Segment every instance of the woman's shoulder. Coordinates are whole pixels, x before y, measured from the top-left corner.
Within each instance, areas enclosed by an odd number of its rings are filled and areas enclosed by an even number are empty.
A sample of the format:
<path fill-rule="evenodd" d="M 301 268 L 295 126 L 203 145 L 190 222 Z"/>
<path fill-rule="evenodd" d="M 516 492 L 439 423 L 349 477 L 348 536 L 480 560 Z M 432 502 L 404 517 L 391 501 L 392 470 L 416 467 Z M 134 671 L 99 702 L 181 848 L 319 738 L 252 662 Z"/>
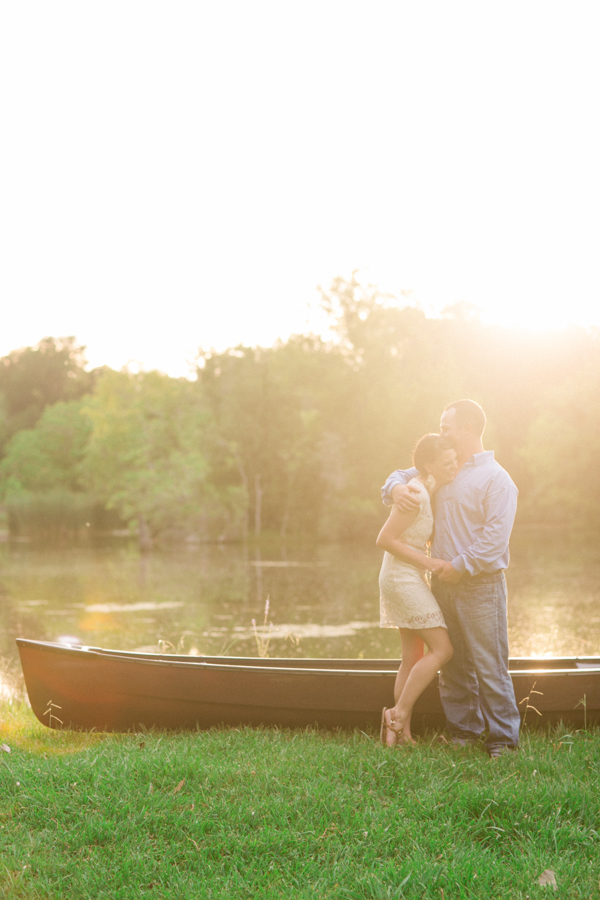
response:
<path fill-rule="evenodd" d="M 418 477 L 414 477 L 407 483 L 418 488 L 420 493 L 423 495 L 429 496 L 426 487 Z"/>
<path fill-rule="evenodd" d="M 415 477 L 410 480 L 409 484 L 414 487 L 418 489 L 418 493 L 420 504 L 422 510 L 426 508 L 430 505 L 430 498 L 427 489 L 420 479 Z"/>

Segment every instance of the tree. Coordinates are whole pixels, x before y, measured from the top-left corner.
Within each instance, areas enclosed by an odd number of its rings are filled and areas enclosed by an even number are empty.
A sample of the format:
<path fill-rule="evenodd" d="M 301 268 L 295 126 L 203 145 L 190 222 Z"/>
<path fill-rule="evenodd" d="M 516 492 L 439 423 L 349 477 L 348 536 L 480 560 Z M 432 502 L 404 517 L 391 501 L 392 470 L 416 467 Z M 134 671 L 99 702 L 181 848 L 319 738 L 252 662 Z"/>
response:
<path fill-rule="evenodd" d="M 403 306 L 371 285 L 362 285 L 355 276 L 335 279 L 321 295 L 335 339 L 296 335 L 269 348 L 235 347 L 221 353 L 199 354 L 196 383 L 155 373 L 85 372 L 83 350 L 71 339 L 49 339 L 0 359 L 0 421 L 4 413 L 5 436 L 20 428 L 7 445 L 0 478 L 15 510 L 18 496 L 33 509 L 35 496 L 49 508 L 49 495 L 56 491 L 57 508 L 90 494 L 150 536 L 179 532 L 232 538 L 249 531 L 337 538 L 373 535 L 385 514 L 378 488 L 392 469 L 409 465 L 416 440 L 427 431 L 437 431 L 442 410 L 451 401 L 467 396 L 481 403 L 489 417 L 484 446 L 491 447 L 520 488 L 520 509 L 531 519 L 571 502 L 592 514 L 594 489 L 586 493 L 579 472 L 592 463 L 585 449 L 594 438 L 599 334 L 582 328 L 536 334 L 481 324 L 467 304 L 453 304 L 439 318 L 428 318 L 420 308 Z M 572 458 L 579 461 L 572 481 L 555 479 Z M 564 435 L 555 421 L 569 423 Z M 573 371 L 586 372 L 573 380 Z"/>
<path fill-rule="evenodd" d="M 267 349 L 238 347 L 220 354 L 203 354 L 199 357 L 198 378 L 223 444 L 230 451 L 216 470 L 219 483 L 242 486 L 247 496 L 249 525 L 253 522 L 255 531 L 266 530 L 284 535 L 288 533 L 312 535 L 317 534 L 322 511 L 328 499 L 328 482 L 323 469 L 323 456 L 328 450 L 326 440 L 328 411 L 339 401 L 343 383 L 344 364 L 337 350 L 315 337 L 293 336 L 286 342 Z"/>
<path fill-rule="evenodd" d="M 547 392 L 540 414 L 532 424 L 522 453 L 532 472 L 533 486 L 528 502 L 530 515 L 534 511 L 546 520 L 559 522 L 572 521 L 597 527 L 600 504 L 600 476 L 597 447 L 600 430 L 600 410 L 598 404 L 600 389 L 600 364 L 597 358 L 563 383 Z"/>
<path fill-rule="evenodd" d="M 378 489 L 390 470 L 410 465 L 414 443 L 423 433 L 436 430 L 441 410 L 460 391 L 461 373 L 456 363 L 452 345 L 443 340 L 438 320 L 427 319 L 422 310 L 411 306 L 400 307 L 391 297 L 380 292 L 376 286 L 360 284 L 354 274 L 350 279 L 336 278 L 328 289 L 321 291 L 323 307 L 330 317 L 346 367 L 344 401 L 328 420 L 343 454 L 344 490 L 339 493 L 336 505 L 342 536 L 372 533 L 381 519 L 383 509 Z"/>
<path fill-rule="evenodd" d="M 79 469 L 91 431 L 91 422 L 83 412 L 83 400 L 69 402 L 60 402 L 46 408 L 35 428 L 22 430 L 12 437 L 6 448 L 5 458 L 0 464 L 0 477 L 5 485 L 10 485 L 12 490 L 25 490 L 35 492 L 44 492 L 59 488 L 75 491 L 79 490 Z"/>
<path fill-rule="evenodd" d="M 136 374 L 107 371 L 100 378 L 93 396 L 85 403 L 84 408 L 92 423 L 92 431 L 82 465 L 82 481 L 93 494 L 110 508 L 116 509 L 125 521 L 138 523 L 141 543 L 147 548 L 157 536 L 173 533 L 206 532 L 212 519 L 221 521 L 238 510 L 240 490 L 219 491 L 212 482 L 209 461 L 209 447 L 214 438 L 209 412 L 204 405 L 197 385 L 184 379 L 176 379 L 154 372 Z"/>
<path fill-rule="evenodd" d="M 58 338 L 46 337 L 35 346 L 15 350 L 0 359 L 0 405 L 2 409 L 0 436 L 0 449 L 18 431 L 35 426 L 46 407 L 60 401 L 77 400 L 90 391 L 93 385 L 94 375 L 85 371 L 86 362 L 83 348 L 77 344 L 74 337 Z"/>
<path fill-rule="evenodd" d="M 25 531 L 52 533 L 76 530 L 91 517 L 92 504 L 82 491 L 79 480 L 81 463 L 91 430 L 91 422 L 82 412 L 82 401 L 58 402 L 45 409 L 35 428 L 22 430 L 13 436 L 7 445 L 5 457 L 0 464 L 0 487 L 7 506 L 10 529 L 14 532 Z"/>

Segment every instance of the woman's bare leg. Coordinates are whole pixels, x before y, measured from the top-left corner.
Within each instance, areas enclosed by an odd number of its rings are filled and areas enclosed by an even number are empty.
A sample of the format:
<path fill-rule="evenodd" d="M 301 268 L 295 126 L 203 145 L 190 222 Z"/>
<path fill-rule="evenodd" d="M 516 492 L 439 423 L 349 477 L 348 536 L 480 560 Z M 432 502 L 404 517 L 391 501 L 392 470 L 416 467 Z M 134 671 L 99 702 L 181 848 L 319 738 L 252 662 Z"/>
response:
<path fill-rule="evenodd" d="M 394 697 L 396 704 L 401 695 L 411 670 L 416 663 L 421 659 L 424 654 L 424 642 L 413 629 L 399 628 L 402 649 L 401 662 L 396 678 L 394 689 Z"/>
<path fill-rule="evenodd" d="M 402 660 L 397 675 L 394 688 L 394 695 L 395 703 L 397 704 L 401 696 L 410 673 L 415 664 L 424 656 L 424 642 L 413 629 L 399 628 L 402 648 Z M 410 714 L 404 724 L 404 733 L 409 740 L 413 740 L 410 733 Z"/>
<path fill-rule="evenodd" d="M 403 740 L 411 742 L 410 723 L 412 710 L 416 700 L 433 679 L 439 670 L 452 656 L 453 652 L 446 629 L 442 627 L 430 628 L 432 629 L 413 630 L 401 629 L 401 635 L 403 646 L 403 660 L 395 683 L 400 686 L 400 695 L 396 701 L 395 707 L 386 714 L 386 721 L 390 726 L 393 719 L 391 730 L 402 736 Z M 409 665 L 411 649 L 414 657 L 416 648 L 416 639 L 426 643 L 428 652 Z M 404 663 L 405 641 L 409 652 L 406 669 L 406 677 L 401 680 L 400 675 Z M 406 639 L 403 632 L 408 632 Z M 390 737 L 388 744 L 392 746 Z"/>

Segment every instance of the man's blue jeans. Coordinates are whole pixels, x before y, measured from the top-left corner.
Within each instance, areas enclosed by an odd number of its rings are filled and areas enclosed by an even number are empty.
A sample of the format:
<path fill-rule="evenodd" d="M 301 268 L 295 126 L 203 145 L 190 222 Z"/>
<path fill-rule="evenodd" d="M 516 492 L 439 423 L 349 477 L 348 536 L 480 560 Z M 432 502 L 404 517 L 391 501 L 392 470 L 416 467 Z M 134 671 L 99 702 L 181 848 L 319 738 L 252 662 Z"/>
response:
<path fill-rule="evenodd" d="M 508 668 L 507 601 L 505 578 L 503 572 L 473 577 L 465 576 L 456 584 L 444 583 L 434 576 L 432 580 L 432 590 L 443 613 L 454 650 L 453 658 L 442 668 L 440 678 L 440 694 L 450 733 L 454 738 L 475 741 L 487 725 L 488 733 L 486 743 L 488 750 L 518 746 L 520 717 Z"/>

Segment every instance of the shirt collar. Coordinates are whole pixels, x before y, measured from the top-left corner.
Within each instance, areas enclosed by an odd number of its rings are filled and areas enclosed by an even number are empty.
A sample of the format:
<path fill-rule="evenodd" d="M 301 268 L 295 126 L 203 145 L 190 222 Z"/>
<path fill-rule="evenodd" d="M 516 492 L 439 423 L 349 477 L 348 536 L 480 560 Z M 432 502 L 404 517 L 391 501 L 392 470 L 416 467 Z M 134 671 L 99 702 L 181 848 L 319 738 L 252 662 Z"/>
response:
<path fill-rule="evenodd" d="M 494 451 L 490 450 L 489 451 L 485 451 L 474 454 L 466 461 L 465 465 L 479 466 L 494 460 Z"/>

